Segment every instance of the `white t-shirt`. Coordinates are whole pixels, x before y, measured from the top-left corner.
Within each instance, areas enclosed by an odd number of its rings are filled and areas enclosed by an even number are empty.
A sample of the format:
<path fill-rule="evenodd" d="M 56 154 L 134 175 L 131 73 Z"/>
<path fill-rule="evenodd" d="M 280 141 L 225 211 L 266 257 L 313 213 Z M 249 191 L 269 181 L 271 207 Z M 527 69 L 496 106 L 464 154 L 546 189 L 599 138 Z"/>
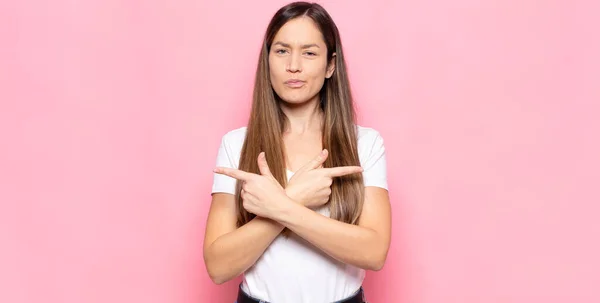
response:
<path fill-rule="evenodd" d="M 242 287 L 245 292 L 253 297 L 269 302 L 308 303 L 334 302 L 351 296 L 361 287 L 365 274 L 365 270 L 337 261 L 295 234 L 291 232 L 287 238 L 281 235 L 276 238 L 252 267 L 245 272 Z M 364 171 L 363 176 L 365 186 L 374 186 L 388 189 L 387 179 L 385 150 L 382 137 L 375 129 L 357 126 L 359 160 Z M 231 131 L 224 135 L 218 151 L 216 166 L 223 167 L 238 168 L 241 150 L 246 134 L 246 126 Z M 235 194 L 236 179 L 220 174 L 214 174 L 212 193 L 224 193 Z M 328 205 L 315 210 L 324 215 L 329 216 Z M 294 172 L 288 171 L 288 180 Z"/>

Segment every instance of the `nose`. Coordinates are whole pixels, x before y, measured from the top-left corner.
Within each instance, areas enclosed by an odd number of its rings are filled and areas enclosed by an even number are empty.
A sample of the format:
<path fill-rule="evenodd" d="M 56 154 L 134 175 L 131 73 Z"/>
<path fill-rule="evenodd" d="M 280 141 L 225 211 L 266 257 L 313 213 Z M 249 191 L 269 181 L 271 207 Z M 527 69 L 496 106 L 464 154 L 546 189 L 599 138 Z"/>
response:
<path fill-rule="evenodd" d="M 286 69 L 289 72 L 295 73 L 298 72 L 302 72 L 301 61 L 300 55 L 296 53 L 292 53 L 288 58 L 289 58 L 288 63 Z"/>

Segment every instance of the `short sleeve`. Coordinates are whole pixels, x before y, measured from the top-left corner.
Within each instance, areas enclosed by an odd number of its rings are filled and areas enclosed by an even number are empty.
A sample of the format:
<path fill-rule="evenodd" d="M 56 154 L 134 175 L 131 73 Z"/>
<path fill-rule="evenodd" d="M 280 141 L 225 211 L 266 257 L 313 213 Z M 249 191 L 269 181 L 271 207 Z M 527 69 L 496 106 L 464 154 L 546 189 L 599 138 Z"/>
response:
<path fill-rule="evenodd" d="M 235 195 L 236 190 L 236 186 L 237 180 L 231 177 L 225 175 L 213 173 L 213 180 L 212 193 L 227 193 Z M 216 161 L 216 167 L 238 168 L 234 161 L 231 152 L 231 148 L 227 141 L 226 136 L 223 136 L 220 146 L 218 150 Z"/>
<path fill-rule="evenodd" d="M 386 156 L 384 143 L 383 139 L 378 132 L 368 149 L 369 151 L 365 161 L 362 165 L 363 169 L 363 178 L 365 186 L 373 186 L 388 189 Z"/>

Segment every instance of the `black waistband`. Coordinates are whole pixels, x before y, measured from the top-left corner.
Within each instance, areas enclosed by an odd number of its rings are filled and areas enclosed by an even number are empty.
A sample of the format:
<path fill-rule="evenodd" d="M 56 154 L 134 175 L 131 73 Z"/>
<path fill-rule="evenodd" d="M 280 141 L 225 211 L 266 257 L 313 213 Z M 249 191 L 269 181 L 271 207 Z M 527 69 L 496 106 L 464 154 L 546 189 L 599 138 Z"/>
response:
<path fill-rule="evenodd" d="M 270 302 L 262 301 L 260 300 L 252 297 L 245 293 L 242 289 L 241 284 L 240 284 L 238 292 L 237 301 L 237 303 L 268 303 Z M 348 298 L 335 302 L 344 303 L 365 303 L 364 299 L 364 295 L 362 287 L 355 293 L 355 294 Z"/>

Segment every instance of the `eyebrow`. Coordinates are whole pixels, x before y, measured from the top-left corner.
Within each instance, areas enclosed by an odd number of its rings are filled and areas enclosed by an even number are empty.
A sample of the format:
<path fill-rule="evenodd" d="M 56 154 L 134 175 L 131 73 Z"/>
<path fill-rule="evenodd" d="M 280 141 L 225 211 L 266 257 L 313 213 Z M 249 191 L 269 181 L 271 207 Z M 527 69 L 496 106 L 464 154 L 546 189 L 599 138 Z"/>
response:
<path fill-rule="evenodd" d="M 289 44 L 279 41 L 276 42 L 272 44 L 275 45 L 280 45 L 284 47 L 291 48 L 291 46 Z M 304 49 L 312 47 L 315 47 L 320 48 L 317 44 L 311 43 L 313 44 L 308 44 L 302 45 L 303 50 Z"/>

